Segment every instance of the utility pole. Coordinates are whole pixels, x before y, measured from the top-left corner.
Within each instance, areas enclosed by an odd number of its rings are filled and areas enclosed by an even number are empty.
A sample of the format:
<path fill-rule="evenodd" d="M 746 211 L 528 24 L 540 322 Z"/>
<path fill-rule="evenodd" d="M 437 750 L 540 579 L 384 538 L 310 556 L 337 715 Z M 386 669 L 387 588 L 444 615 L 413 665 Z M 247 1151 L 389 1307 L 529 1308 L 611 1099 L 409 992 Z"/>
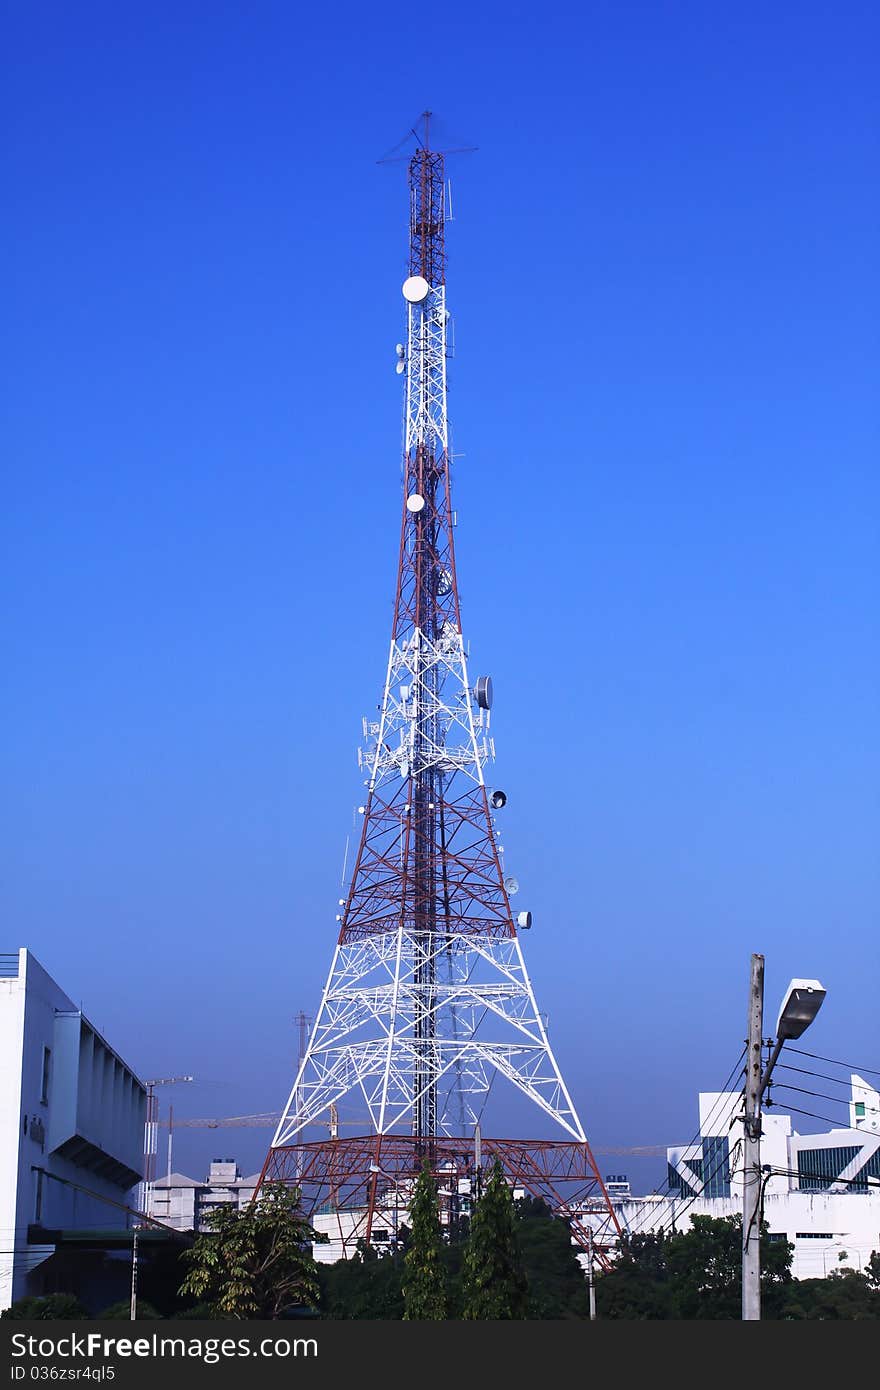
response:
<path fill-rule="evenodd" d="M 594 1276 L 593 1241 L 593 1236 L 592 1227 L 588 1227 L 588 1274 L 589 1296 L 589 1314 L 590 1320 L 596 1320 L 597 1315 L 596 1310 L 596 1302 Z"/>
<path fill-rule="evenodd" d="M 131 1278 L 130 1309 L 130 1320 L 136 1320 L 137 1310 L 138 1253 L 138 1227 L 133 1227 L 132 1255 Z"/>
<path fill-rule="evenodd" d="M 474 1129 L 475 1173 L 474 1189 L 472 1207 L 478 1202 L 482 1194 L 482 1140 L 480 1123 L 477 1119 Z"/>
<path fill-rule="evenodd" d="M 763 1005 L 764 985 L 764 955 L 753 953 L 751 957 L 748 1011 L 743 1160 L 742 1271 L 742 1320 L 761 1320 L 760 1280 L 760 1215 L 762 1184 L 760 1152 L 761 1118 Z"/>

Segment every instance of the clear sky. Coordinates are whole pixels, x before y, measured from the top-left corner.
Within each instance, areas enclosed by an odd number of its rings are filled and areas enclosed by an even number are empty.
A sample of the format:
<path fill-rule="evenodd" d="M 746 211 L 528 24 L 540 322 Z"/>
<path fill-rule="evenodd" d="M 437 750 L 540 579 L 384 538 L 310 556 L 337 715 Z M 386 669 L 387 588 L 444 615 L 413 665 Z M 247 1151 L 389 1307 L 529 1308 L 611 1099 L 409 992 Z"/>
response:
<path fill-rule="evenodd" d="M 354 751 L 384 678 L 399 521 L 401 383 L 392 366 L 402 327 L 407 220 L 405 165 L 376 165 L 428 106 L 444 143 L 480 148 L 454 160 L 448 282 L 457 345 L 451 387 L 460 582 L 473 673 L 491 672 L 507 864 L 536 923 L 523 945 L 557 1053 L 590 1137 L 598 1146 L 682 1142 L 696 1129 L 696 1091 L 720 1088 L 742 1047 L 750 951 L 766 954 L 768 1032 L 790 976 L 819 976 L 829 995 L 804 1047 L 880 1069 L 878 526 L 878 9 L 872 2 L 451 4 L 419 14 L 396 6 L 193 3 L 49 3 L 6 7 L 3 50 L 3 567 L 5 648 L 2 950 L 27 945 L 142 1075 L 196 1074 L 173 1098 L 180 1114 L 220 1116 L 280 1107 L 291 1084 L 297 1010 L 314 1013 L 331 956 L 345 842 L 361 792 Z M 176 1166 L 195 1169 L 221 1151 L 258 1167 L 268 1132 L 181 1138 Z M 843 1106 L 802 1098 L 803 1107 L 844 1123 Z M 644 1172 L 626 1159 L 605 1159 L 602 1170 Z"/>

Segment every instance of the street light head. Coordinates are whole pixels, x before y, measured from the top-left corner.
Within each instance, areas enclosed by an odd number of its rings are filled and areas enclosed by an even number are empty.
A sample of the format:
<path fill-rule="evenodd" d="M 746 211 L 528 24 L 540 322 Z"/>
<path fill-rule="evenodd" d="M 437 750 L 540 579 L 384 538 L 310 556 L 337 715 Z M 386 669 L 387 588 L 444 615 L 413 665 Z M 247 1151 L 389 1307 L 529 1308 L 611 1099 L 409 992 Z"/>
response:
<path fill-rule="evenodd" d="M 776 1028 L 776 1036 L 780 1042 L 799 1038 L 813 1021 L 826 995 L 826 991 L 820 982 L 814 979 L 793 979 L 790 983 L 781 1008 Z"/>

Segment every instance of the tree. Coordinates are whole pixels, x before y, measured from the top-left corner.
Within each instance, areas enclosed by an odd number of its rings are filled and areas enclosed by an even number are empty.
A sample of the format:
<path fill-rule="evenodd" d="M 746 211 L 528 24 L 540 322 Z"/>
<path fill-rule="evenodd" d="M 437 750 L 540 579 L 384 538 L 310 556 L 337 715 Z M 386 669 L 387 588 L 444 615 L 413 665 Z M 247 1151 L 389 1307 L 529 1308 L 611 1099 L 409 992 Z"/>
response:
<path fill-rule="evenodd" d="M 218 1206 L 206 1219 L 210 1229 L 196 1237 L 193 1247 L 180 1256 L 189 1270 L 178 1292 L 210 1304 L 213 1318 L 277 1318 L 297 1304 L 315 1307 L 318 1301 L 317 1269 L 309 1245 L 327 1238 L 317 1233 L 298 1213 L 299 1191 L 277 1181 L 263 1185 L 258 1199 L 245 1209 L 236 1209 L 229 1205 Z"/>
<path fill-rule="evenodd" d="M 51 1320 L 59 1319 L 68 1320 L 89 1319 L 89 1313 L 75 1295 L 67 1293 L 56 1293 L 45 1296 L 30 1296 L 19 1299 L 0 1314 L 0 1319 Z"/>
<path fill-rule="evenodd" d="M 665 1243 L 666 1257 L 676 1316 L 682 1318 L 740 1319 L 742 1311 L 742 1220 L 739 1215 L 721 1218 L 693 1216 L 690 1228 L 684 1232 L 670 1236 Z M 762 1221 L 760 1230 L 761 1294 L 763 1318 L 772 1318 L 779 1312 L 781 1288 L 791 1282 L 790 1266 L 794 1248 L 787 1242 L 770 1242 L 767 1226 Z"/>
<path fill-rule="evenodd" d="M 871 1284 L 872 1272 L 870 1264 L 865 1274 L 846 1267 L 822 1279 L 807 1279 L 793 1281 L 786 1291 L 786 1298 L 779 1316 L 786 1320 L 880 1320 L 880 1294 Z"/>
<path fill-rule="evenodd" d="M 495 1159 L 485 1187 L 473 1210 L 462 1266 L 462 1317 L 468 1320 L 525 1318 L 528 1314 L 528 1286 L 516 1228 L 513 1199 L 499 1160 Z"/>
<path fill-rule="evenodd" d="M 404 1312 L 402 1285 L 403 1271 L 402 1262 L 395 1252 L 379 1254 L 374 1247 L 365 1244 L 349 1258 L 321 1266 L 320 1275 L 322 1316 L 331 1319 L 401 1320 Z"/>
<path fill-rule="evenodd" d="M 669 1235 L 660 1232 L 634 1236 L 624 1241 L 621 1256 L 614 1268 L 597 1280 L 597 1304 L 600 1317 L 622 1318 L 740 1319 L 741 1315 L 741 1217 L 715 1218 L 697 1215 L 687 1230 Z M 792 1246 L 787 1242 L 770 1242 L 766 1223 L 761 1226 L 761 1270 L 762 1314 L 767 1320 L 779 1316 L 791 1282 Z"/>
<path fill-rule="evenodd" d="M 97 1315 L 97 1320 L 130 1320 L 130 1299 L 125 1299 L 112 1304 Z M 138 1298 L 137 1303 L 137 1320 L 154 1320 L 162 1318 L 162 1314 L 150 1303 L 146 1300 Z"/>
<path fill-rule="evenodd" d="M 624 1236 L 619 1257 L 611 1270 L 598 1274 L 596 1281 L 597 1315 L 602 1319 L 663 1320 L 674 1316 L 666 1259 L 664 1232 Z"/>
<path fill-rule="evenodd" d="M 426 1159 L 415 1183 L 410 1212 L 410 1232 L 409 1245 L 404 1258 L 403 1301 L 403 1319 L 408 1320 L 445 1320 L 447 1313 L 446 1278 L 436 1185 Z"/>
<path fill-rule="evenodd" d="M 522 1261 L 528 1285 L 527 1317 L 534 1319 L 586 1318 L 588 1314 L 588 1289 L 586 1275 L 578 1259 L 571 1237 L 569 1222 L 553 1214 L 549 1206 L 541 1199 L 528 1197 L 515 1202 L 516 1231 L 522 1253 Z"/>

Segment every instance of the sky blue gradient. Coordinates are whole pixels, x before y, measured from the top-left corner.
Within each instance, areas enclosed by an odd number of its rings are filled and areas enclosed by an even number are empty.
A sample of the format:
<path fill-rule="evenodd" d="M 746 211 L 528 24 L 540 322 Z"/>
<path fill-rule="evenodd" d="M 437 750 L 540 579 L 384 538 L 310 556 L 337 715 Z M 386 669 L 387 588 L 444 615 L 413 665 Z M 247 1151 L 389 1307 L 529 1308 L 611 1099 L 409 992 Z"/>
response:
<path fill-rule="evenodd" d="M 362 792 L 354 752 L 384 677 L 399 524 L 401 384 L 392 367 L 401 334 L 408 209 L 404 165 L 376 165 L 428 105 L 442 143 L 480 148 L 450 161 L 454 198 L 447 277 L 457 345 L 450 388 L 460 589 L 473 673 L 491 672 L 506 859 L 536 924 L 523 945 L 555 1049 L 596 1146 L 682 1142 L 696 1129 L 696 1091 L 721 1087 L 744 1040 L 749 952 L 766 954 L 768 1031 L 790 976 L 819 976 L 829 995 L 804 1047 L 880 1069 L 878 1026 L 878 590 L 878 14 L 873 3 L 446 4 L 423 35 L 416 11 L 389 6 L 198 3 L 85 4 L 8 7 L 4 49 L 3 579 L 5 602 L 3 951 L 27 945 L 142 1075 L 196 1074 L 198 1083 L 162 1097 L 190 1116 L 277 1109 L 292 1083 L 296 1011 L 314 1012 L 331 958 L 345 841 Z M 195 1174 L 216 1153 L 259 1167 L 267 1131 L 180 1135 L 174 1164 Z M 608 1157 L 600 1165 L 652 1187 L 664 1166 Z M 844 1107 L 788 1094 L 788 1100 L 843 1124 Z"/>

